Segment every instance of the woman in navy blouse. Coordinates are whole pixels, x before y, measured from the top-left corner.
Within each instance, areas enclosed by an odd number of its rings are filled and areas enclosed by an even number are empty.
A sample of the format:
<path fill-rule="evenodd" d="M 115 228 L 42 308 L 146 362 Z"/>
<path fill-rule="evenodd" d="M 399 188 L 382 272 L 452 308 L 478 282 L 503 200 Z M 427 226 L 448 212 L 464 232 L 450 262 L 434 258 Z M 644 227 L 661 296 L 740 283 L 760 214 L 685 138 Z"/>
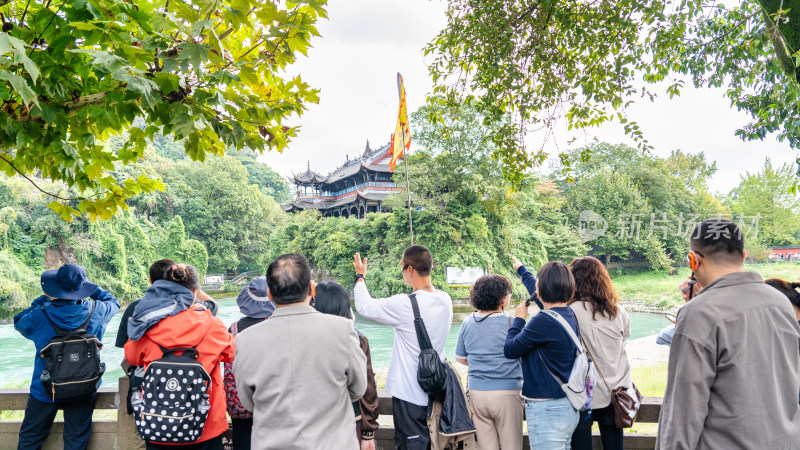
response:
<path fill-rule="evenodd" d="M 560 385 L 568 380 L 576 355 L 576 347 L 566 330 L 554 319 L 544 314 L 536 314 L 526 325 L 527 307 L 524 302 L 516 309 L 516 316 L 509 330 L 504 347 L 505 356 L 512 359 L 520 358 L 523 372 L 522 395 L 524 399 L 529 438 L 531 448 L 547 450 L 569 450 L 571 436 L 578 423 L 579 413 L 570 403 Z M 577 320 L 573 312 L 567 305 L 575 293 L 575 281 L 568 267 L 560 262 L 549 262 L 539 270 L 537 280 L 517 261 L 515 265 L 529 291 L 536 292 L 542 308 L 551 310 L 561 315 L 570 325 L 575 333 L 580 336 Z"/>

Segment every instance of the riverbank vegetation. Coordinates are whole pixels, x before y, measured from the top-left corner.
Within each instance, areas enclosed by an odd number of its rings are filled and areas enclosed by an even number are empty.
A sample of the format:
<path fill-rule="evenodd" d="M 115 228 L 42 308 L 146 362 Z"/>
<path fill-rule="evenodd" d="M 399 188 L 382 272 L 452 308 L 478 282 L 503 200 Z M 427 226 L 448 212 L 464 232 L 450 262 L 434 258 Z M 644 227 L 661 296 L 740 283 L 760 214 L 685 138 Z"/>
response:
<path fill-rule="evenodd" d="M 506 181 L 501 163 L 492 158 L 493 149 L 481 116 L 467 103 L 454 111 L 435 100 L 411 115 L 418 150 L 409 156 L 415 242 L 430 247 L 435 258 L 434 283 L 455 297 L 466 298 L 468 289 L 446 286 L 445 267 L 481 267 L 515 280 L 515 299 L 527 296 L 510 265 L 513 254 L 534 270 L 547 260 L 569 260 L 590 253 L 607 262 L 623 299 L 668 309 L 681 303 L 674 286 L 688 273 L 682 268 L 693 223 L 716 215 L 732 217 L 746 227 L 748 251 L 761 262 L 768 246 L 800 244 L 800 199 L 785 194 L 792 181 L 791 169 L 766 162 L 762 171 L 748 174 L 728 196 L 711 193 L 706 183 L 717 167 L 702 154 L 675 151 L 663 158 L 622 145 L 594 144 L 590 155 L 585 148 L 572 150 L 578 162 L 569 167 L 574 182 L 564 181 L 562 165 L 555 165 L 548 171 L 527 174 L 518 185 Z M 246 151 L 207 157 L 204 164 L 188 159 L 181 142 L 159 134 L 146 143 L 147 158 L 109 173 L 121 179 L 145 174 L 162 180 L 164 190 L 142 194 L 128 201 L 129 209 L 108 220 L 75 219 L 68 224 L 46 206 L 48 202 L 28 181 L 0 174 L 0 306 L 0 316 L 7 317 L 26 306 L 39 292 L 39 273 L 69 261 L 84 265 L 91 279 L 114 292 L 124 303 L 139 297 L 147 286 L 147 268 L 154 259 L 168 257 L 195 265 L 201 273 L 263 272 L 274 257 L 287 252 L 304 253 L 321 279 L 335 279 L 350 288 L 352 281 L 352 254 L 359 252 L 370 259 L 367 285 L 375 295 L 389 295 L 406 289 L 399 276 L 399 259 L 409 240 L 405 195 L 389 198 L 385 203 L 393 212 L 368 214 L 364 219 L 322 218 L 313 210 L 288 215 L 279 206 L 291 197 L 287 181 Z M 64 185 L 39 179 L 38 184 L 53 192 L 73 195 Z M 124 135 L 104 143 L 113 151 L 119 151 L 129 137 Z M 779 268 L 787 279 L 800 279 L 793 266 Z M 405 186 L 405 176 L 398 171 L 394 181 Z M 779 266 L 767 265 L 764 274 Z"/>

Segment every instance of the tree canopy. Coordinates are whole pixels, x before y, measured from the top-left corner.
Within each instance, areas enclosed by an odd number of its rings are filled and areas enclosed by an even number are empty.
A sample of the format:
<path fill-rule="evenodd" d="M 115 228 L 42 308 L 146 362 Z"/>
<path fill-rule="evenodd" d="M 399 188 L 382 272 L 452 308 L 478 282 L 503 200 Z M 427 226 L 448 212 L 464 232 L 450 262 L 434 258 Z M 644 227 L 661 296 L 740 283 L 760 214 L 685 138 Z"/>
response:
<path fill-rule="evenodd" d="M 225 149 L 283 150 L 298 128 L 289 124 L 292 117 L 302 114 L 307 103 L 317 103 L 318 93 L 298 77 L 286 77 L 282 71 L 308 50 L 317 19 L 325 16 L 325 0 L 297 0 L 285 2 L 250 0 L 129 1 L 117 0 L 63 0 L 43 2 L 14 0 L 1 2 L 0 68 L 0 169 L 9 175 L 18 173 L 55 199 L 49 206 L 67 221 L 84 212 L 90 219 L 111 217 L 131 196 L 163 189 L 161 181 L 146 174 L 120 179 L 110 173 L 118 166 L 143 160 L 146 143 L 158 134 L 184 141 L 185 153 L 195 160 L 204 160 L 207 154 L 221 155 Z M 47 191 L 40 177 L 66 183 L 71 192 Z M 129 129 L 127 138 L 120 148 L 104 146 L 102 142 Z M 144 125 L 130 127 L 138 117 Z"/>
<path fill-rule="evenodd" d="M 787 163 L 776 168 L 768 158 L 764 164 L 761 172 L 755 173 L 748 172 L 742 177 L 739 185 L 732 191 L 728 202 L 732 211 L 742 215 L 757 218 L 758 232 L 754 237 L 755 242 L 768 246 L 795 245 L 800 239 L 800 197 L 787 192 L 787 188 L 794 183 L 794 173 Z"/>
<path fill-rule="evenodd" d="M 744 0 L 727 4 L 697 0 L 666 2 L 646 0 L 595 1 L 573 0 L 450 0 L 447 12 L 448 25 L 426 46 L 425 53 L 434 56 L 429 68 L 434 81 L 434 95 L 443 95 L 454 104 L 462 97 L 476 96 L 487 123 L 497 125 L 490 137 L 510 179 L 519 180 L 524 168 L 541 164 L 546 157 L 543 147 L 529 153 L 525 148 L 524 135 L 531 130 L 545 130 L 550 136 L 558 119 L 565 117 L 569 128 L 585 128 L 617 120 L 641 149 L 651 148 L 634 117 L 628 117 L 627 108 L 638 98 L 653 100 L 663 82 L 670 97 L 678 95 L 687 81 L 698 87 L 726 86 L 726 95 L 738 109 L 746 111 L 752 119 L 735 131 L 743 140 L 763 139 L 772 132 L 795 149 L 800 146 L 800 8 L 791 8 L 781 0 Z M 570 163 L 569 155 L 562 153 L 562 162 Z"/>

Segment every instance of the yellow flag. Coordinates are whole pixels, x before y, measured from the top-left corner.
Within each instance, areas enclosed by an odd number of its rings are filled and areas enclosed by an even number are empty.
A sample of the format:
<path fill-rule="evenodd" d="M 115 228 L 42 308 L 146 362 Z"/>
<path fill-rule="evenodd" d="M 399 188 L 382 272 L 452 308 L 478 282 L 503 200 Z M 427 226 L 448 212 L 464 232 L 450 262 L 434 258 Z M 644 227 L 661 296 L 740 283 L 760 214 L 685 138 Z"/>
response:
<path fill-rule="evenodd" d="M 397 78 L 398 91 L 400 100 L 396 129 L 392 138 L 392 156 L 389 165 L 390 169 L 394 171 L 396 167 L 397 161 L 410 147 L 411 137 L 409 124 L 406 105 L 406 95 L 401 74 L 398 71 Z"/>

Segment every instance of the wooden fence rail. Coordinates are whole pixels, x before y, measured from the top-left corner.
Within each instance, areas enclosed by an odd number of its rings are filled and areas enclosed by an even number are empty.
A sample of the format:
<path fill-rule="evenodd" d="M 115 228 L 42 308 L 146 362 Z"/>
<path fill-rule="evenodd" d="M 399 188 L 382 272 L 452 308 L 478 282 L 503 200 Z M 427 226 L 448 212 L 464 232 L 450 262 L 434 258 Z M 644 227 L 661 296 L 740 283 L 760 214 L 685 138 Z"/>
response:
<path fill-rule="evenodd" d="M 125 398 L 120 396 L 119 392 L 127 393 L 128 383 L 127 376 L 119 379 L 119 391 L 115 388 L 101 388 L 97 394 L 96 411 L 117 411 L 117 419 L 94 420 L 93 431 L 90 441 L 89 449 L 115 449 L 125 450 L 143 447 L 143 443 L 136 432 L 132 417 L 126 414 Z M 28 389 L 0 389 L 0 410 L 5 415 L 10 411 L 24 411 L 27 401 Z M 0 449 L 16 448 L 21 420 L 10 420 L 6 417 L 0 424 Z M 645 397 L 637 422 L 642 423 L 657 423 L 662 399 L 658 397 Z M 655 434 L 635 434 L 625 433 L 625 448 L 633 450 L 646 449 L 655 449 Z M 394 431 L 392 425 L 382 426 L 376 434 L 377 447 L 387 450 L 392 449 Z M 63 421 L 54 423 L 53 430 L 42 449 L 46 450 L 62 448 Z M 392 415 L 392 397 L 385 391 L 379 391 L 379 415 L 388 417 Z M 594 436 L 594 449 L 602 448 L 598 436 Z M 524 449 L 529 450 L 528 440 L 524 439 Z"/>

